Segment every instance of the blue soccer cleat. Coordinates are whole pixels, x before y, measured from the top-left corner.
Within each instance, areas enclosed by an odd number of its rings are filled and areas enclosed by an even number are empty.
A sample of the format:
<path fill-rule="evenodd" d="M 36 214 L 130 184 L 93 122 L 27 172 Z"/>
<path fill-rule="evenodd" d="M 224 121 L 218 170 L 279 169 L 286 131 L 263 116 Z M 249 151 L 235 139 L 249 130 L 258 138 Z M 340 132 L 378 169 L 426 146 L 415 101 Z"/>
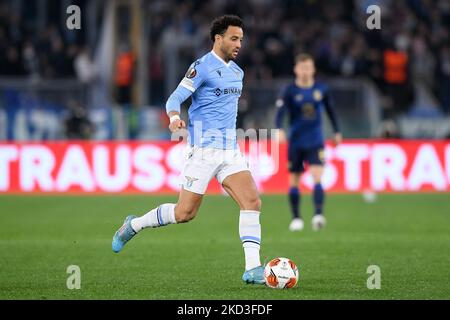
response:
<path fill-rule="evenodd" d="M 265 284 L 264 270 L 264 266 L 259 266 L 252 269 L 245 271 L 242 277 L 242 280 L 248 284 Z"/>
<path fill-rule="evenodd" d="M 131 220 L 137 217 L 133 215 L 129 215 L 131 216 L 127 216 L 123 224 L 120 228 L 121 229 L 117 230 L 113 238 L 112 243 L 112 250 L 116 253 L 120 252 L 125 244 L 132 238 L 137 234 L 133 229 L 131 226 Z"/>

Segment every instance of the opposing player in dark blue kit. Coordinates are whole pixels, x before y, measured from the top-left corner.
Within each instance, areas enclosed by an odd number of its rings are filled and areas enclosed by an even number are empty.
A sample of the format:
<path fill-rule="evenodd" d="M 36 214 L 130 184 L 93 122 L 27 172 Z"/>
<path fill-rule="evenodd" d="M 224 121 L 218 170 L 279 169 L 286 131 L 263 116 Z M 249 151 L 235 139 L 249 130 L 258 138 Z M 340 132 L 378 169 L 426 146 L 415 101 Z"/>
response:
<path fill-rule="evenodd" d="M 193 102 L 189 108 L 189 138 L 186 147 L 184 166 L 181 173 L 181 189 L 177 203 L 163 203 L 140 217 L 133 215 L 127 216 L 123 224 L 113 236 L 112 251 L 119 253 L 127 242 L 144 229 L 164 227 L 168 225 L 185 223 L 195 218 L 202 202 L 203 197 L 212 178 L 216 178 L 223 187 L 239 206 L 239 235 L 244 250 L 245 268 L 242 278 L 244 282 L 251 284 L 265 284 L 264 269 L 260 259 L 261 228 L 260 219 L 261 201 L 257 188 L 246 161 L 239 148 L 236 132 L 236 122 L 239 98 L 243 87 L 244 72 L 234 61 L 237 57 L 243 41 L 243 22 L 239 17 L 232 15 L 225 15 L 215 19 L 211 24 L 210 35 L 213 44 L 212 50 L 193 62 L 178 86 L 168 99 L 166 105 L 167 114 L 170 119 L 169 130 L 174 133 L 187 126 L 180 116 L 181 104 L 191 96 Z M 186 251 L 190 246 L 186 245 Z"/>
<path fill-rule="evenodd" d="M 329 90 L 326 85 L 315 81 L 315 65 L 312 56 L 305 54 L 301 54 L 296 57 L 294 66 L 295 82 L 287 86 L 282 95 L 276 102 L 278 109 L 276 117 L 276 126 L 279 130 L 280 143 L 286 141 L 286 135 L 282 127 L 284 115 L 288 113 L 290 121 L 290 125 L 288 137 L 288 168 L 290 173 L 289 182 L 289 198 L 293 218 L 289 227 L 290 231 L 299 231 L 303 229 L 304 223 L 299 210 L 301 195 L 298 187 L 300 176 L 305 170 L 304 163 L 307 163 L 314 182 L 313 196 L 315 211 L 312 220 L 312 229 L 318 230 L 325 226 L 326 220 L 323 215 L 324 191 L 321 182 L 324 165 L 324 141 L 321 116 L 324 107 L 328 115 L 335 133 L 334 140 L 336 144 L 341 143 L 342 138 L 329 94 Z"/>

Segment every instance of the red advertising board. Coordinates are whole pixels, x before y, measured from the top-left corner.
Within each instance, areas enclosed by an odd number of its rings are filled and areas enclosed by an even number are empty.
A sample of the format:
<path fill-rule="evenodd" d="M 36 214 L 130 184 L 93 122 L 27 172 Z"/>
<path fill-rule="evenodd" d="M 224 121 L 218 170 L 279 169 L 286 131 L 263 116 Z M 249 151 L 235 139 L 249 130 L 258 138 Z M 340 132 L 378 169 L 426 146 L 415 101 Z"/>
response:
<path fill-rule="evenodd" d="M 53 143 L 0 143 L 0 193 L 173 193 L 179 190 L 179 174 L 184 162 L 184 145 L 180 143 L 150 141 L 152 142 L 75 142 Z M 322 183 L 325 189 L 334 192 L 357 192 L 369 190 L 380 192 L 395 192 L 450 191 L 450 141 L 350 140 L 336 147 L 327 143 L 325 154 L 327 162 Z M 250 143 L 242 147 L 256 182 L 262 193 L 284 193 L 288 186 L 286 146 L 269 142 L 265 143 Z M 306 173 L 301 180 L 301 188 L 306 191 L 312 188 L 312 178 Z M 208 192 L 213 193 L 223 192 L 217 181 L 213 180 L 210 184 Z"/>

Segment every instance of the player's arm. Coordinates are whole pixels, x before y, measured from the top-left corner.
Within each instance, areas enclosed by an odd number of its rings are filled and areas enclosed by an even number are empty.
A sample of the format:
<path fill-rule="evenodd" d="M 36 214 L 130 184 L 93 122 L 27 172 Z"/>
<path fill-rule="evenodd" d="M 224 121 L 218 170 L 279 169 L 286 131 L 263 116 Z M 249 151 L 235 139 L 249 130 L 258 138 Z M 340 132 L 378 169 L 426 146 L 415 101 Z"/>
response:
<path fill-rule="evenodd" d="M 205 76 L 205 72 L 198 62 L 194 62 L 189 68 L 184 77 L 180 83 L 177 88 L 170 96 L 166 103 L 166 111 L 170 119 L 169 128 L 171 132 L 175 132 L 180 129 L 187 127 L 184 121 L 180 119 L 180 112 L 181 104 L 193 94 L 202 84 L 204 80 Z"/>
<path fill-rule="evenodd" d="M 334 133 L 334 141 L 336 145 L 340 144 L 341 143 L 343 138 L 342 137 L 338 123 L 337 118 L 334 107 L 334 104 L 331 97 L 330 96 L 328 88 L 325 92 L 324 97 L 324 105 L 328 116 L 332 125 L 332 126 Z"/>
<path fill-rule="evenodd" d="M 166 103 L 166 112 L 170 119 L 169 129 L 171 132 L 175 132 L 180 129 L 186 127 L 185 121 L 181 120 L 180 115 L 181 104 L 190 96 L 193 95 L 191 91 L 179 85 L 176 90 L 172 93 Z"/>
<path fill-rule="evenodd" d="M 287 109 L 287 104 L 286 106 L 287 98 L 286 100 L 287 91 L 288 90 L 286 90 L 281 97 L 276 100 L 276 104 L 277 110 L 275 118 L 275 126 L 277 130 L 278 128 L 278 138 L 280 143 L 284 143 L 286 140 L 286 134 L 283 128 L 283 122 Z"/>

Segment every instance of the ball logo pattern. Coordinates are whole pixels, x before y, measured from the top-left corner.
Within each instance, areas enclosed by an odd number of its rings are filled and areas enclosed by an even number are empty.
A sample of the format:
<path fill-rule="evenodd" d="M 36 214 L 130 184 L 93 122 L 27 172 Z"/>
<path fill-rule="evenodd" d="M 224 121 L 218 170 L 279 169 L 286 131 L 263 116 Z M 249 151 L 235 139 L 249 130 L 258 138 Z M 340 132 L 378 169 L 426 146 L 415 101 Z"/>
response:
<path fill-rule="evenodd" d="M 298 268 L 294 262 L 287 258 L 279 257 L 271 260 L 265 267 L 264 274 L 267 286 L 271 288 L 281 289 L 285 289 L 292 288 L 297 284 L 299 276 Z"/>

